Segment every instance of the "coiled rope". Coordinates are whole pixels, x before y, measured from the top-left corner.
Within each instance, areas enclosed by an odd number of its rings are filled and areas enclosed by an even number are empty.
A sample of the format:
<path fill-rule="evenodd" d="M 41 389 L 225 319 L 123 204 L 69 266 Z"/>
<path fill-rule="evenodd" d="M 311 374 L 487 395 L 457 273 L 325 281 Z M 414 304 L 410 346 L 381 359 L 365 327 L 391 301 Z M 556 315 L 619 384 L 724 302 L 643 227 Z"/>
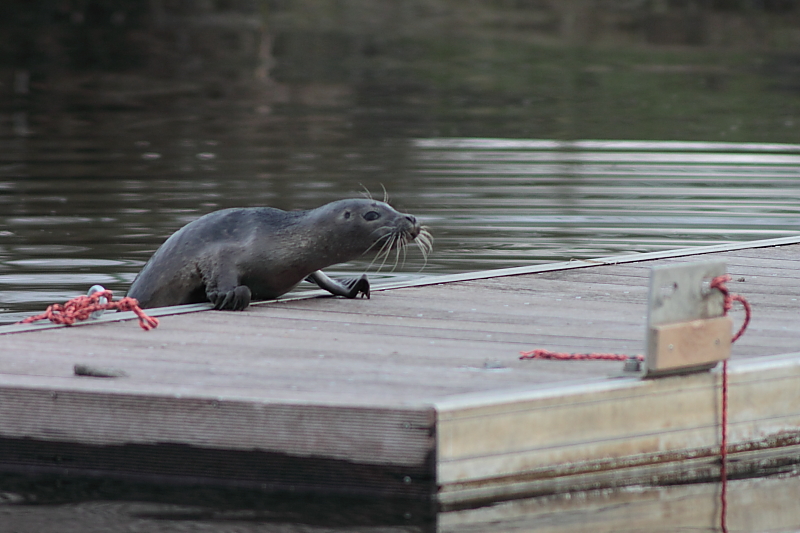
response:
<path fill-rule="evenodd" d="M 146 331 L 157 327 L 159 323 L 158 319 L 147 315 L 139 306 L 136 298 L 124 297 L 116 302 L 112 301 L 112 290 L 100 290 L 89 295 L 81 296 L 72 299 L 63 304 L 52 304 L 43 313 L 23 319 L 17 324 L 25 324 L 47 319 L 56 324 L 71 325 L 78 321 L 86 320 L 95 312 L 108 310 L 133 311 L 138 317 L 140 326 Z M 105 302 L 100 301 L 105 298 Z"/>

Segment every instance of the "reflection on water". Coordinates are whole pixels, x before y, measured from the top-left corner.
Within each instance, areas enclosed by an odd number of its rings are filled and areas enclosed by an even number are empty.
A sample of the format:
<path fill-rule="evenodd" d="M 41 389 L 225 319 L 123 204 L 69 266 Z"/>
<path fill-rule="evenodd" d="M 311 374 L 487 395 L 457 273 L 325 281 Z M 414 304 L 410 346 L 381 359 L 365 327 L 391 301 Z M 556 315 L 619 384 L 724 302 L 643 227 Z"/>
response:
<path fill-rule="evenodd" d="M 684 531 L 710 533 L 719 532 L 719 484 L 695 484 L 660 487 L 632 487 L 570 493 L 502 502 L 484 507 L 435 513 L 432 505 L 422 501 L 275 496 L 252 490 L 186 486 L 176 487 L 55 476 L 35 478 L 3 474 L 0 478 L 0 529 L 20 533 L 121 533 L 125 532 L 172 533 L 203 531 L 218 533 L 294 532 L 315 533 L 476 533 L 480 532 L 595 533 L 673 532 Z M 727 522 L 730 531 L 785 533 L 796 532 L 800 524 L 800 509 L 797 505 L 800 477 L 790 467 L 786 473 L 770 477 L 729 481 Z"/>
<path fill-rule="evenodd" d="M 26 476 L 3 474 L 0 478 L 0 531 L 19 533 L 116 533 L 129 532 L 170 533 L 205 531 L 217 533 L 294 532 L 321 533 L 335 532 L 431 533 L 436 530 L 433 507 L 428 502 L 384 499 L 361 499 L 350 497 L 325 498 L 306 495 L 275 495 L 259 490 L 186 485 L 174 486 L 69 476 Z"/>
<path fill-rule="evenodd" d="M 487 531 L 553 533 L 630 533 L 638 532 L 667 533 L 687 531 L 707 533 L 719 532 L 720 501 L 718 484 L 692 484 L 662 487 L 631 487 L 618 490 L 599 490 L 512 501 L 483 508 L 440 514 L 437 531 L 443 533 L 475 533 Z M 796 472 L 770 478 L 728 481 L 727 531 L 785 533 L 796 532 L 800 526 L 800 509 L 797 505 L 797 495 L 800 488 L 800 479 Z"/>
<path fill-rule="evenodd" d="M 432 260 L 444 268 L 468 270 L 632 252 L 639 252 L 782 236 L 800 232 L 800 145 L 740 145 L 727 143 L 578 141 L 573 142 L 476 139 L 436 139 L 416 141 L 416 171 L 425 187 L 426 213 L 433 216 L 439 233 L 439 251 Z"/>
<path fill-rule="evenodd" d="M 345 196 L 358 195 L 362 183 L 370 183 L 376 195 L 384 183 L 396 205 L 415 214 L 434 231 L 436 249 L 426 264 L 412 248 L 394 272 L 408 276 L 418 273 L 430 275 L 774 237 L 800 233 L 800 145 L 681 142 L 571 141 L 437 138 L 319 147 L 297 152 L 264 148 L 247 151 L 215 141 L 214 170 L 205 177 L 197 162 L 211 157 L 186 141 L 158 148 L 162 156 L 138 168 L 130 164 L 153 152 L 140 153 L 134 143 L 112 167 L 71 169 L 68 164 L 58 166 L 58 173 L 37 158 L 5 172 L 2 223 L 4 233 L 0 239 L 0 303 L 5 321 L 12 321 L 48 302 L 75 296 L 97 282 L 122 293 L 155 248 L 173 231 L 208 211 L 229 206 L 273 205 L 287 209 L 308 208 Z M 280 168 L 280 183 L 267 173 L 220 175 L 242 165 Z M 361 272 L 371 264 L 367 259 L 335 267 L 336 272 Z M 182 170 L 190 144 L 191 172 Z M 50 157 L 59 160 L 56 147 L 49 149 Z M 110 181 L 104 173 L 124 174 Z"/>

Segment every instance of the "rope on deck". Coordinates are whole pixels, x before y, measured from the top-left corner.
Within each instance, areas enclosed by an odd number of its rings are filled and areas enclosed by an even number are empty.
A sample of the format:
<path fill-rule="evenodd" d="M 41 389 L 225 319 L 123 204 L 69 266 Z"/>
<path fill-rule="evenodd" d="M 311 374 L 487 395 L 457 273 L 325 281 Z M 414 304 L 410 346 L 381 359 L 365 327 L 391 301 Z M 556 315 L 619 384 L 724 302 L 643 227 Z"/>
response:
<path fill-rule="evenodd" d="M 722 365 L 722 400 L 721 417 L 720 472 L 721 484 L 720 501 L 721 507 L 720 526 L 722 533 L 727 533 L 727 458 L 728 448 L 727 444 L 728 424 L 728 371 L 726 358 Z M 624 361 L 629 359 L 644 360 L 642 355 L 629 356 L 621 354 L 595 353 L 589 353 L 581 354 L 557 352 L 541 349 L 537 349 L 520 353 L 520 359 L 576 360 L 605 360 Z M 740 328 L 731 339 L 731 344 L 740 338 L 749 324 L 751 317 L 751 308 L 744 296 L 729 293 L 726 283 L 732 278 L 728 273 L 712 278 L 709 287 L 720 291 L 724 297 L 723 306 L 723 315 L 727 315 L 736 300 L 743 305 L 745 312 L 745 318 Z"/>
<path fill-rule="evenodd" d="M 71 325 L 78 321 L 87 320 L 94 312 L 108 310 L 133 311 L 138 317 L 140 326 L 146 331 L 157 327 L 159 323 L 158 319 L 147 315 L 139 306 L 136 298 L 124 297 L 116 302 L 112 301 L 112 290 L 101 290 L 88 295 L 76 297 L 63 304 L 52 304 L 42 313 L 24 319 L 17 324 L 24 324 L 46 319 L 56 324 Z M 106 302 L 100 302 L 102 298 L 106 298 Z"/>
<path fill-rule="evenodd" d="M 520 359 L 536 359 L 559 360 L 600 360 L 623 361 L 634 358 L 640 361 L 644 361 L 644 356 L 640 355 L 630 356 L 622 354 L 602 353 L 574 353 L 556 352 L 544 349 L 535 349 L 531 351 L 521 352 Z"/>

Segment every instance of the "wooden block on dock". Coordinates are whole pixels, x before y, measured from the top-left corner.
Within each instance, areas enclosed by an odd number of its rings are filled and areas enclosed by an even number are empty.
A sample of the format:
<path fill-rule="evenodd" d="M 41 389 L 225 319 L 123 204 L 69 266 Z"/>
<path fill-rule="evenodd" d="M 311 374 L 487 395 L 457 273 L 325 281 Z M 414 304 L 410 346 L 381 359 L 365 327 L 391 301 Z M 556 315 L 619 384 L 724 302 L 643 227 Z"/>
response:
<path fill-rule="evenodd" d="M 649 340 L 651 344 L 648 350 L 647 367 L 648 374 L 655 372 L 667 372 L 682 368 L 705 368 L 728 358 L 731 350 L 732 322 L 728 316 L 671 324 L 652 326 Z"/>
<path fill-rule="evenodd" d="M 709 289 L 711 280 L 726 273 L 725 261 L 715 260 L 705 261 L 660 265 L 651 268 L 648 302 L 647 342 L 647 355 L 645 363 L 645 376 L 650 377 L 675 373 L 688 373 L 712 368 L 717 362 L 729 358 L 732 323 L 724 314 L 722 292 Z"/>

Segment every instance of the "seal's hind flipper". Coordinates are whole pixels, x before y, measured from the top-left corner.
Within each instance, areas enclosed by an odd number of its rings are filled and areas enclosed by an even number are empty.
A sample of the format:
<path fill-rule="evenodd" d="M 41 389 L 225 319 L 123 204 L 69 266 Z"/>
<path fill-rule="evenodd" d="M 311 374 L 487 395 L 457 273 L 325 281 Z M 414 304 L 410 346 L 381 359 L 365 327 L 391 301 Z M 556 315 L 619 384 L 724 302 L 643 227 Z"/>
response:
<path fill-rule="evenodd" d="M 312 281 L 318 285 L 319 287 L 328 291 L 335 295 L 342 296 L 349 298 L 355 298 L 362 294 L 367 298 L 370 298 L 370 283 L 365 273 L 358 277 L 335 280 L 330 278 L 321 271 L 317 271 L 308 276 L 307 280 Z"/>

